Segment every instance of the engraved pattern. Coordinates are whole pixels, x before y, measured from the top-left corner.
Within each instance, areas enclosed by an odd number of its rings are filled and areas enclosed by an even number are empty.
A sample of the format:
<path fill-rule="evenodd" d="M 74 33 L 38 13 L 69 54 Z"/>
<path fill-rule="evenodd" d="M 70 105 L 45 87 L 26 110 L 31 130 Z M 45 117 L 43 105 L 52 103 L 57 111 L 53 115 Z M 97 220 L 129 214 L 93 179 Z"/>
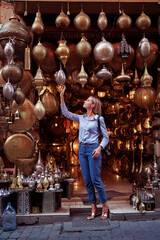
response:
<path fill-rule="evenodd" d="M 50 213 L 55 212 L 55 192 L 44 192 L 43 195 L 42 211 L 44 213 Z"/>
<path fill-rule="evenodd" d="M 22 215 L 23 213 L 23 192 L 19 192 L 18 194 L 17 203 L 17 214 Z"/>
<path fill-rule="evenodd" d="M 29 214 L 30 212 L 30 192 L 18 192 L 17 205 L 17 214 L 20 215 Z"/>

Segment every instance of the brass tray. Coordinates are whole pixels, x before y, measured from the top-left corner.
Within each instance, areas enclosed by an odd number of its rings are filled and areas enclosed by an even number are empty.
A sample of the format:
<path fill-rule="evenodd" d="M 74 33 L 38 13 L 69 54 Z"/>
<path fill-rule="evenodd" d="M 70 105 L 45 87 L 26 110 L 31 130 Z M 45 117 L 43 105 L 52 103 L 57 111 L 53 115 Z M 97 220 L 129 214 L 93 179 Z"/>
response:
<path fill-rule="evenodd" d="M 34 153 L 34 143 L 32 139 L 26 135 L 24 134 L 14 134 L 8 138 L 4 144 L 4 151 L 5 155 L 10 162 L 16 163 L 16 160 L 30 158 L 32 158 Z"/>
<path fill-rule="evenodd" d="M 22 106 L 18 106 L 15 101 L 13 101 L 12 106 L 12 112 L 15 113 L 18 108 L 20 119 L 16 120 L 15 121 L 14 123 L 9 125 L 9 130 L 13 131 L 14 132 L 23 132 L 27 131 L 32 127 L 36 120 L 35 116 L 33 112 L 34 106 L 30 100 L 26 98 L 25 101 Z"/>

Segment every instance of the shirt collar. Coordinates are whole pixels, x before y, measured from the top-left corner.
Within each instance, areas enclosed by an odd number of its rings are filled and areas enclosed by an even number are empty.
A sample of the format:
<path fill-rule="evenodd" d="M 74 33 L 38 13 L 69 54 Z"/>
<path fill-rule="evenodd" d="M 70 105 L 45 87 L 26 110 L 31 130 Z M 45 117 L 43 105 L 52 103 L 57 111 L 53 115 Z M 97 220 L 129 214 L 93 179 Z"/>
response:
<path fill-rule="evenodd" d="M 97 120 L 99 115 L 97 113 L 93 118 L 88 121 L 95 120 L 96 119 Z M 84 113 L 83 117 L 88 120 L 87 117 L 86 113 L 85 115 Z"/>

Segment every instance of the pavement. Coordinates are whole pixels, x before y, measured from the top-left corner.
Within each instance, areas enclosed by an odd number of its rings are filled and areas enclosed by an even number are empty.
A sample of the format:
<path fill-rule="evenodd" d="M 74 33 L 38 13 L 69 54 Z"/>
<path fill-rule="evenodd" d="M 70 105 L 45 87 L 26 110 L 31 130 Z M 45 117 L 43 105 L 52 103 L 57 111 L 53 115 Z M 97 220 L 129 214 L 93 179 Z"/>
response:
<path fill-rule="evenodd" d="M 14 239 L 23 240 L 29 239 L 32 240 L 99 240 L 160 240 L 160 211 L 147 211 L 143 214 L 136 210 L 129 204 L 129 200 L 127 194 L 124 198 L 108 201 L 108 205 L 110 210 L 109 219 L 101 220 L 99 216 L 94 219 L 89 221 L 85 218 L 90 214 L 91 209 L 90 205 L 84 205 L 79 197 L 74 197 L 71 199 L 62 199 L 62 207 L 56 210 L 55 213 L 46 214 L 42 214 L 17 215 L 17 223 L 18 225 L 16 231 L 3 231 L 3 227 L 0 227 L 0 239 L 16 240 Z M 101 214 L 102 208 L 101 204 L 98 204 L 99 211 Z M 0 220 L 0 224 L 2 224 L 2 217 Z"/>
<path fill-rule="evenodd" d="M 76 194 L 71 199 L 65 198 L 61 198 L 61 208 L 57 209 L 54 213 L 47 213 L 23 215 L 17 215 L 17 221 L 18 225 L 16 231 L 3 231 L 2 226 L 0 229 L 0 239 L 16 240 L 14 239 L 23 240 L 29 239 L 38 240 L 160 240 L 160 210 L 148 211 L 143 214 L 133 208 L 130 204 L 129 196 L 131 195 L 131 187 L 127 180 L 121 179 L 120 177 L 112 176 L 108 173 L 107 175 L 106 184 L 107 194 L 109 198 L 108 200 L 108 204 L 110 211 L 110 218 L 102 221 L 99 216 L 90 221 L 86 219 L 91 210 L 91 206 L 81 197 L 87 193 L 83 185 L 82 188 L 78 187 L 79 192 L 75 191 Z M 100 212 L 102 207 L 100 203 L 97 206 Z M 0 216 L 0 226 L 2 223 L 2 219 Z"/>
<path fill-rule="evenodd" d="M 78 216 L 76 215 L 70 217 L 70 221 L 64 221 L 58 222 L 54 221 L 54 223 L 50 224 L 38 224 L 30 225 L 18 226 L 16 230 L 12 231 L 3 231 L 2 226 L 0 229 L 0 239 L 4 239 L 13 240 L 17 239 L 20 240 L 24 240 L 28 239 L 33 240 L 39 239 L 37 240 L 160 240 L 160 220 L 142 221 L 111 221 L 110 219 L 102 220 L 98 217 L 90 221 L 86 219 L 86 214 L 79 214 Z"/>

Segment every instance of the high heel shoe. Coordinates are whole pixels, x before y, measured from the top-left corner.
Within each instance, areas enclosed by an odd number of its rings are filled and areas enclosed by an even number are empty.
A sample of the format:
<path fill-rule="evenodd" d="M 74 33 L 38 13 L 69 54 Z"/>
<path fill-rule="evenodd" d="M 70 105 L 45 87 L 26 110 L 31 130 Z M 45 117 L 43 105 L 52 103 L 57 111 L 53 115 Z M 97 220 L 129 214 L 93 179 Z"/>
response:
<path fill-rule="evenodd" d="M 86 218 L 89 220 L 91 220 L 95 218 L 95 217 L 100 215 L 98 212 L 98 210 L 94 211 L 91 211 L 91 214 Z"/>
<path fill-rule="evenodd" d="M 106 209 L 102 209 L 102 213 L 100 218 L 103 220 L 104 220 L 108 218 L 109 218 L 109 209 L 107 207 Z"/>

